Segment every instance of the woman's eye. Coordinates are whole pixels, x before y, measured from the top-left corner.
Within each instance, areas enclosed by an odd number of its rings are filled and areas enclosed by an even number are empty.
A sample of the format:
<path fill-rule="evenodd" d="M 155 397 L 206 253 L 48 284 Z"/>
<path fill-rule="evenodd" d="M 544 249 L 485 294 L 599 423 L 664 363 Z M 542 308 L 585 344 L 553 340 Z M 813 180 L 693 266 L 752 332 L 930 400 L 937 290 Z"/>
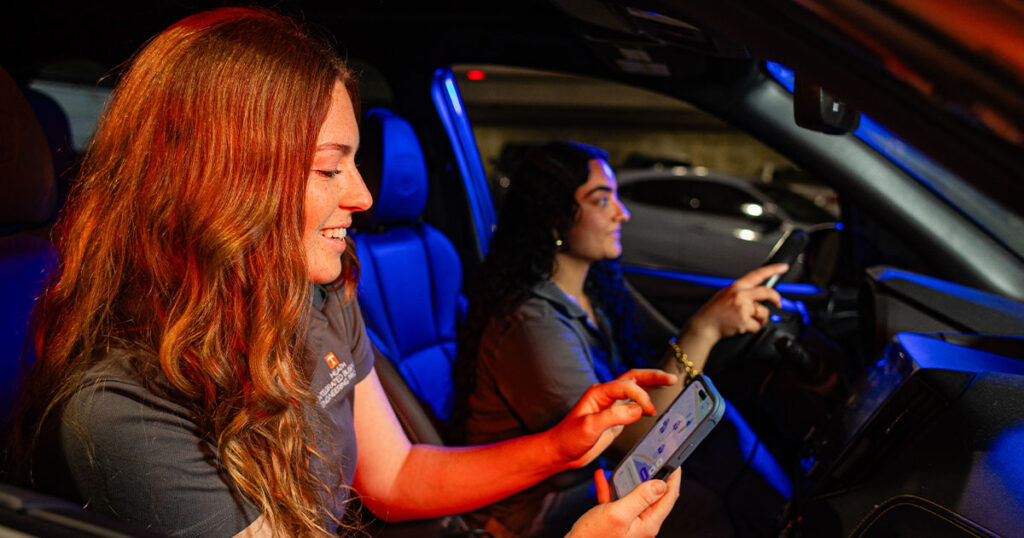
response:
<path fill-rule="evenodd" d="M 334 177 L 340 174 L 340 170 L 316 170 L 316 173 L 324 177 L 329 179 Z"/>
<path fill-rule="evenodd" d="M 610 197 L 606 196 L 604 196 L 599 199 L 598 203 L 599 207 L 606 207 L 609 205 L 610 201 Z"/>

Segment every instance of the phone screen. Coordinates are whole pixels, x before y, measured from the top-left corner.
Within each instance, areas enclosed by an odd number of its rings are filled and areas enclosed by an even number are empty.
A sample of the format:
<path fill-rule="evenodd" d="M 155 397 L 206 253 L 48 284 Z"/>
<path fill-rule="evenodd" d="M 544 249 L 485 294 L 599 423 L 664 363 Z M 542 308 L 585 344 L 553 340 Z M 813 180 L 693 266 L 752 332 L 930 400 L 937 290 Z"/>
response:
<path fill-rule="evenodd" d="M 616 469 L 612 477 L 612 483 L 620 498 L 642 482 L 654 478 L 662 478 L 675 469 L 696 445 L 702 440 L 724 414 L 724 404 L 711 384 L 705 384 L 702 378 L 697 378 L 676 398 L 652 429 L 637 443 Z"/>

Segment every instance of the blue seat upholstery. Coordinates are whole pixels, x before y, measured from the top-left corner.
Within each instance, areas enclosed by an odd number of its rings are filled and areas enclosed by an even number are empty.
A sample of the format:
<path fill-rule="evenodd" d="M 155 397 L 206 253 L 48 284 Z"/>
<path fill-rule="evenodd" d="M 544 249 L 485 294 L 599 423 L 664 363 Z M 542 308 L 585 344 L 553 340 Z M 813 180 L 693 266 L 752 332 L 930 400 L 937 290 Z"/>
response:
<path fill-rule="evenodd" d="M 36 298 L 40 293 L 46 274 L 57 264 L 57 250 L 48 240 L 30 235 L 14 235 L 0 238 L 0 415 L 6 416 L 17 388 L 17 381 L 21 372 L 35 357 L 28 340 L 29 317 Z"/>
<path fill-rule="evenodd" d="M 7 417 L 21 371 L 33 358 L 27 338 L 30 312 L 42 288 L 46 273 L 57 264 L 57 250 L 45 237 L 55 208 L 57 187 L 50 151 L 42 130 L 24 95 L 7 73 L 0 69 L 0 115 L 8 128 L 0 129 L 0 420 Z"/>
<path fill-rule="evenodd" d="M 451 241 L 433 226 L 419 221 L 427 200 L 428 177 L 422 150 L 413 128 L 406 120 L 383 108 L 368 111 L 364 124 L 360 153 L 360 165 L 371 192 L 375 190 L 375 207 L 361 219 L 369 222 L 358 223 L 359 232 L 352 234 L 360 264 L 358 296 L 370 337 L 379 352 L 394 364 L 413 393 L 443 422 L 451 412 L 453 386 L 451 373 L 456 351 L 456 323 L 465 302 L 461 295 L 462 269 L 459 257 Z"/>

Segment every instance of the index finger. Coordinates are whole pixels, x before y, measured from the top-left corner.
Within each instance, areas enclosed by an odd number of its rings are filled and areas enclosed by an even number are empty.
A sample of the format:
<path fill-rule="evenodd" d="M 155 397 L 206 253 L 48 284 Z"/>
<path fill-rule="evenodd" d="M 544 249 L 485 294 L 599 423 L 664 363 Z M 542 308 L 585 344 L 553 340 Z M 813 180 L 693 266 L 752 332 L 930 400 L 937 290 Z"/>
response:
<path fill-rule="evenodd" d="M 645 414 L 652 415 L 657 411 L 646 391 L 633 381 L 629 379 L 619 379 L 590 387 L 584 394 L 580 401 L 579 411 L 588 414 L 596 413 L 611 406 L 618 400 L 629 399 L 641 407 Z"/>
<path fill-rule="evenodd" d="M 631 380 L 646 389 L 675 384 L 678 380 L 677 376 L 659 369 L 631 369 L 617 378 L 619 380 Z"/>
<path fill-rule="evenodd" d="M 775 274 L 779 274 L 788 271 L 790 265 L 782 263 L 763 266 L 753 270 L 734 281 L 733 285 L 743 288 L 748 288 L 757 286 Z"/>

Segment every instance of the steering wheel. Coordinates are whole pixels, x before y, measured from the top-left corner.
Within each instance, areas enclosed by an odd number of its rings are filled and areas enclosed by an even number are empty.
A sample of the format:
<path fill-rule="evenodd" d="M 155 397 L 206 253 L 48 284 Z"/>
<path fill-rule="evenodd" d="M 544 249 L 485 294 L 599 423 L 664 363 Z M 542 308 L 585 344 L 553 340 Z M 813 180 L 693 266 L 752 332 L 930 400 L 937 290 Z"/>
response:
<path fill-rule="evenodd" d="M 745 333 L 722 339 L 712 348 L 705 366 L 705 372 L 712 378 L 729 370 L 730 366 L 738 362 L 744 362 L 750 357 L 769 353 L 776 344 L 776 330 L 780 312 L 772 303 L 763 303 L 771 310 L 772 316 L 757 333 Z M 779 263 L 786 263 L 792 268 L 800 255 L 808 246 L 811 237 L 806 231 L 794 228 L 785 234 L 775 246 L 764 265 Z M 768 287 L 774 287 L 784 274 L 776 274 L 761 284 Z"/>

